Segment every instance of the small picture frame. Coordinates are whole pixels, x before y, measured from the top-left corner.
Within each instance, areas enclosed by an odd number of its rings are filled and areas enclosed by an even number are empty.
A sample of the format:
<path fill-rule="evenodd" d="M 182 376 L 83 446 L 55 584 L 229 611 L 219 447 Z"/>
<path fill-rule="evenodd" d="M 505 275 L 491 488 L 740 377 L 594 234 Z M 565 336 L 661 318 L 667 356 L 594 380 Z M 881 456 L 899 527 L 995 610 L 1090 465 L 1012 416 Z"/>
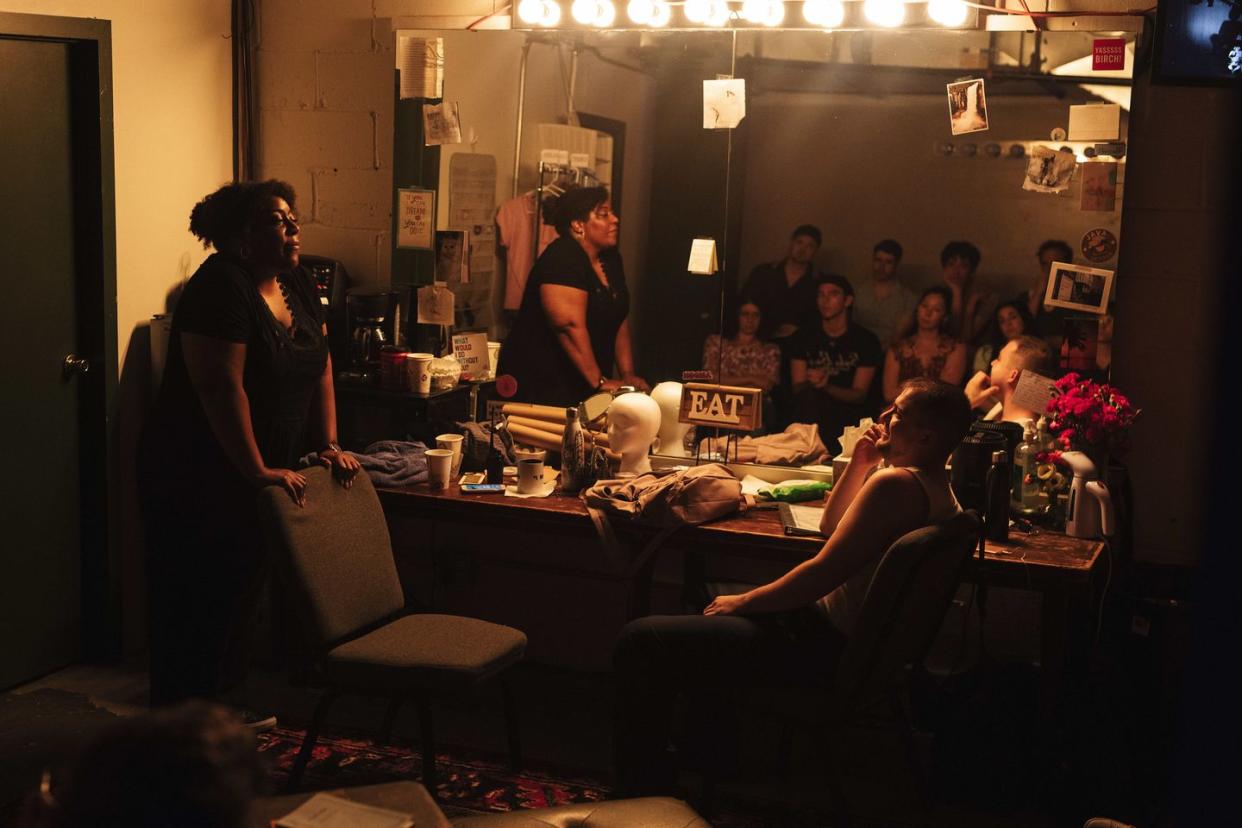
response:
<path fill-rule="evenodd" d="M 397 220 L 397 247 L 405 249 L 435 250 L 435 191 L 421 188 L 398 188 Z"/>
<path fill-rule="evenodd" d="M 1080 266 L 1062 262 L 1052 262 L 1044 302 L 1045 306 L 1062 308 L 1099 315 L 1106 314 L 1112 290 L 1114 271 Z"/>
<path fill-rule="evenodd" d="M 947 84 L 947 94 L 949 107 L 951 135 L 959 135 L 988 130 L 989 124 L 983 79 L 970 79 Z"/>

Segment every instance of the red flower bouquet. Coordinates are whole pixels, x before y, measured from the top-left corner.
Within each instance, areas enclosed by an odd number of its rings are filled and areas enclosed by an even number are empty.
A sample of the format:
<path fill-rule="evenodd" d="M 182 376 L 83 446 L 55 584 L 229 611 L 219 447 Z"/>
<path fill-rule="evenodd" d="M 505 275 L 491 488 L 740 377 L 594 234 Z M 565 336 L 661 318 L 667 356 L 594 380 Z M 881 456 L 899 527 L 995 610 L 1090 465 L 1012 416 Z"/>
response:
<path fill-rule="evenodd" d="M 1065 450 L 1077 450 L 1099 455 L 1114 456 L 1124 453 L 1129 448 L 1129 429 L 1140 413 L 1125 396 L 1110 385 L 1082 379 L 1075 373 L 1069 373 L 1056 382 L 1054 395 L 1046 407 L 1050 430 Z"/>

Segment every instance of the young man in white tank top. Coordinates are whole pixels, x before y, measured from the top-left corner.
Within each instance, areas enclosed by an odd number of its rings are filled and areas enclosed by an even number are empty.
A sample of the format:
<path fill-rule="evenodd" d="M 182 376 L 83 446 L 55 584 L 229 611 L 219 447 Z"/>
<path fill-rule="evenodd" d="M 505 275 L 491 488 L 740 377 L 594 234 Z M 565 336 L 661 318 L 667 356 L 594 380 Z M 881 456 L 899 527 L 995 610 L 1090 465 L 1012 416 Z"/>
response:
<path fill-rule="evenodd" d="M 880 559 L 894 541 L 911 531 L 945 520 L 961 509 L 950 488 L 944 463 L 971 426 L 970 404 L 962 390 L 937 380 L 918 379 L 907 382 L 894 402 L 856 444 L 851 461 L 831 492 L 820 526 L 828 540 L 815 557 L 796 566 L 781 578 L 743 593 L 717 596 L 700 615 L 653 616 L 632 621 L 622 632 L 613 656 L 618 684 L 618 712 L 615 747 L 619 786 L 627 795 L 666 792 L 677 763 L 667 751 L 670 711 L 679 692 L 698 696 L 689 707 L 716 724 L 704 730 L 706 740 L 728 735 L 725 695 L 739 687 L 772 685 L 830 676 Z M 712 746 L 703 751 L 707 757 L 727 752 L 726 746 Z"/>

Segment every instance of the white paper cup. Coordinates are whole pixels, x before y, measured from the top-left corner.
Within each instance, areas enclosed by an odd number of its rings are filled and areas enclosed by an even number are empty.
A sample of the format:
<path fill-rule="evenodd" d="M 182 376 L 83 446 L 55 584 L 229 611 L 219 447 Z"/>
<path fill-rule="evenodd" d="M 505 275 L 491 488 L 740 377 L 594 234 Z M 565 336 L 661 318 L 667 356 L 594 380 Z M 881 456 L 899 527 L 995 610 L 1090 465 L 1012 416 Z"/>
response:
<path fill-rule="evenodd" d="M 518 492 L 524 494 L 533 494 L 538 492 L 543 488 L 544 463 L 542 459 L 527 458 L 518 461 L 517 488 Z"/>
<path fill-rule="evenodd" d="M 457 479 L 460 472 L 462 460 L 462 448 L 464 437 L 459 434 L 446 433 L 436 436 L 436 444 L 437 448 L 450 450 L 454 453 L 452 464 L 451 473 L 452 479 Z"/>
<path fill-rule="evenodd" d="M 428 449 L 425 453 L 429 469 L 429 483 L 432 489 L 446 489 L 451 478 L 451 470 L 453 458 L 453 452 L 448 449 L 440 449 Z"/>
<path fill-rule="evenodd" d="M 406 361 L 410 390 L 422 394 L 429 394 L 431 389 L 431 365 L 434 355 L 427 353 L 411 353 L 407 355 Z"/>

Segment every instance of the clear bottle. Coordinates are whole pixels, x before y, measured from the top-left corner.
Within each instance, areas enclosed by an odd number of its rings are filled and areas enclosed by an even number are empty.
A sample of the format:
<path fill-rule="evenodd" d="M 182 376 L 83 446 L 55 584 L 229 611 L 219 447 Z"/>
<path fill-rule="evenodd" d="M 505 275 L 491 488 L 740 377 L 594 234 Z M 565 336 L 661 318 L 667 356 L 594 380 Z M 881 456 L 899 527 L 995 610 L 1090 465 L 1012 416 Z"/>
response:
<path fill-rule="evenodd" d="M 1031 515 L 1037 513 L 1042 506 L 1040 485 L 1037 477 L 1038 455 L 1043 449 L 1034 423 L 1029 418 L 1026 422 L 1023 441 L 1016 447 L 1014 455 L 1014 484 L 1012 489 L 1011 508 L 1022 515 Z"/>
<path fill-rule="evenodd" d="M 1051 433 L 1046 416 L 1040 415 L 1037 426 L 1037 441 L 1043 451 L 1056 451 L 1060 450 L 1060 445 Z"/>
<path fill-rule="evenodd" d="M 578 415 L 578 407 L 566 407 L 566 422 L 562 440 L 561 461 L 561 476 L 562 490 L 566 492 L 577 492 L 581 487 L 586 464 L 585 441 Z"/>

